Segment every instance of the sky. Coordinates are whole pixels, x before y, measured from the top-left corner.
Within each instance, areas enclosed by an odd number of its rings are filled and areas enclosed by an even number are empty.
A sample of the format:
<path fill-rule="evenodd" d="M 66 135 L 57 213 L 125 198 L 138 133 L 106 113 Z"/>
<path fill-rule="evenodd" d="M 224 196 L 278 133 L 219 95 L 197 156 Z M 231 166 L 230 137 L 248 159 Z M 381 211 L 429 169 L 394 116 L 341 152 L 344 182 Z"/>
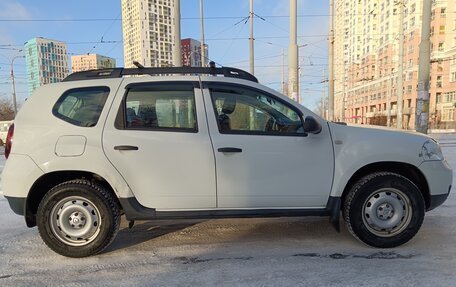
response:
<path fill-rule="evenodd" d="M 123 55 L 121 9 L 121 0 L 36 1 L 28 0 L 0 0 L 0 98 L 11 99 L 10 63 L 13 57 L 21 54 L 20 50 L 26 41 L 35 37 L 43 37 L 67 42 L 69 55 L 79 54 L 96 53 L 115 58 L 118 66 L 123 66 Z M 298 39 L 301 75 L 301 103 L 313 110 L 327 86 L 321 83 L 323 79 L 323 69 L 327 71 L 329 10 L 329 1 L 298 0 Z M 209 46 L 209 58 L 219 64 L 249 70 L 249 23 L 243 20 L 249 13 L 249 0 L 204 0 L 204 25 L 206 42 Z M 262 84 L 281 91 L 281 80 L 282 66 L 281 49 L 285 51 L 285 79 L 287 74 L 287 53 L 289 42 L 289 0 L 254 0 L 254 12 L 257 16 L 254 20 L 255 58 L 255 74 Z M 199 0 L 181 0 L 181 38 L 193 38 L 199 40 L 200 36 L 199 9 Z M 14 69 L 18 102 L 24 101 L 27 97 L 25 59 L 19 58 L 14 61 Z"/>

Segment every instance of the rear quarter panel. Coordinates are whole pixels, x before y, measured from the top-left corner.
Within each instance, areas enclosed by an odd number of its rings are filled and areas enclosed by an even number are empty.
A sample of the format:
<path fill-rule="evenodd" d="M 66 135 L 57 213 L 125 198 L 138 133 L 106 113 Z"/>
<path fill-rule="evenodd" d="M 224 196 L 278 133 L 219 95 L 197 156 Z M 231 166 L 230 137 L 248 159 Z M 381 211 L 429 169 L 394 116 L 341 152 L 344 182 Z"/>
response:
<path fill-rule="evenodd" d="M 15 131 L 11 153 L 28 155 L 44 173 L 67 170 L 84 171 L 92 172 L 99 175 L 107 180 L 119 196 L 124 197 L 132 196 L 128 186 L 116 169 L 110 164 L 103 152 L 101 141 L 103 128 L 112 103 L 122 79 L 104 79 L 97 80 L 66 82 L 42 86 L 27 100 L 17 115 L 15 122 Z M 96 126 L 92 127 L 80 127 L 61 120 L 52 114 L 52 108 L 61 95 L 67 90 L 82 87 L 96 87 L 99 86 L 109 86 L 110 92 Z M 77 156 L 67 156 L 63 157 L 56 154 L 56 144 L 61 136 L 80 136 L 88 139 L 83 153 Z"/>

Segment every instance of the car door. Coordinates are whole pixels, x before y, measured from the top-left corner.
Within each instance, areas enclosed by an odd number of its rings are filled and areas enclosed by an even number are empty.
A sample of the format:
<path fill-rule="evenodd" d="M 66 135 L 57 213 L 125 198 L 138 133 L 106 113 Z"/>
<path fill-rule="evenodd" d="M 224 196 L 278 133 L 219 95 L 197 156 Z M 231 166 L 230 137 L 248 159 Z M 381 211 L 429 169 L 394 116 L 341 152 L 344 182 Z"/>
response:
<path fill-rule="evenodd" d="M 153 82 L 144 82 L 140 79 L 125 79 L 114 102 L 103 133 L 103 148 L 108 158 L 123 176 L 137 199 L 143 206 L 160 210 L 207 208 L 212 208 L 216 207 L 215 161 L 208 131 L 202 96 L 197 76 L 193 82 L 176 81 L 170 82 L 157 81 Z"/>
<path fill-rule="evenodd" d="M 302 111 L 278 96 L 260 89 L 244 85 L 213 82 L 207 81 L 205 85 L 204 93 L 210 131 L 216 159 L 217 187 L 217 204 L 219 208 L 295 208 L 299 207 L 320 208 L 326 206 L 331 187 L 334 167 L 334 157 L 328 127 L 323 120 L 319 119 L 323 125 L 321 133 L 315 135 L 307 134 L 303 131 Z"/>

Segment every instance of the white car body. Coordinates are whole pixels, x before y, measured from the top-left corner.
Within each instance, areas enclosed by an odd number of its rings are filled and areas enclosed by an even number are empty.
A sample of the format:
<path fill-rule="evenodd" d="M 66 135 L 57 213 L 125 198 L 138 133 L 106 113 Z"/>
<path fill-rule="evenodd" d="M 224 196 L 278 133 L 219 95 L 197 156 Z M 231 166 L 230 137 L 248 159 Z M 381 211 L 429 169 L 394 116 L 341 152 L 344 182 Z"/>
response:
<path fill-rule="evenodd" d="M 57 174 L 63 178 L 71 179 L 71 172 L 92 174 L 107 183 L 119 199 L 128 219 L 152 219 L 168 212 L 207 212 L 206 215 L 234 216 L 238 214 L 266 215 L 273 210 L 294 212 L 301 209 L 306 214 L 316 214 L 320 211 L 330 215 L 333 208 L 340 208 L 340 201 L 355 176 L 370 168 L 380 167 L 398 172 L 412 170 L 422 190 L 427 211 L 439 205 L 448 197 L 452 181 L 452 171 L 440 154 L 423 156 L 423 146 L 427 143 L 439 147 L 431 138 L 421 134 L 343 125 L 326 121 L 304 107 L 275 91 L 252 81 L 224 77 L 202 76 L 144 76 L 128 78 L 98 79 L 80 82 L 70 81 L 40 87 L 25 103 L 16 118 L 13 146 L 2 175 L 3 192 L 15 212 L 25 216 L 28 226 L 35 226 L 36 203 L 45 193 L 33 195 L 34 189 L 46 175 Z M 321 132 L 298 137 L 270 135 L 232 135 L 219 132 L 209 89 L 206 85 L 214 82 L 240 86 L 263 91 L 298 109 L 305 116 L 313 117 L 321 126 Z M 195 87 L 194 92 L 197 117 L 197 133 L 124 130 L 115 127 L 116 116 L 128 86 L 140 83 L 170 83 L 189 82 L 200 83 L 202 87 Z M 96 126 L 80 127 L 59 119 L 52 114 L 53 106 L 63 93 L 78 86 L 86 87 L 109 86 L 110 92 Z M 242 149 L 242 153 L 229 153 L 217 152 L 222 147 L 234 147 Z M 137 151 L 120 151 L 113 148 L 120 145 L 136 145 Z M 340 200 L 335 206 L 331 199 Z"/>

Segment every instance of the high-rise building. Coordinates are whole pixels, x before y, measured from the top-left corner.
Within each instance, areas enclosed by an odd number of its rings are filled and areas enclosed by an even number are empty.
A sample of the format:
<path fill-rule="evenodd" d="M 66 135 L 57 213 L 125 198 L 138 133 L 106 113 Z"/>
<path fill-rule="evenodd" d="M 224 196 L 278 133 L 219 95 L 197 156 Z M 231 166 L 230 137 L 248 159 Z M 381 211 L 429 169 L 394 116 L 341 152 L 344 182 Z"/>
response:
<path fill-rule="evenodd" d="M 201 67 L 203 62 L 201 58 L 201 42 L 191 38 L 181 39 L 182 55 L 182 65 L 184 66 L 197 67 Z M 205 53 L 204 66 L 207 67 L 209 62 L 208 47 L 205 43 L 204 48 Z"/>
<path fill-rule="evenodd" d="M 174 38 L 173 27 L 175 21 L 173 7 L 174 0 L 122 0 L 122 19 L 123 33 L 124 55 L 124 63 L 125 67 L 134 67 L 133 62 L 134 60 L 147 67 L 155 67 L 172 66 Z"/>
<path fill-rule="evenodd" d="M 116 68 L 116 60 L 112 58 L 104 56 L 97 54 L 86 54 L 84 55 L 75 55 L 71 56 L 71 68 L 72 72 L 76 72 L 83 71 L 98 69 L 109 68 Z"/>
<path fill-rule="evenodd" d="M 368 124 L 397 126 L 398 76 L 399 66 L 402 65 L 403 93 L 402 128 L 415 129 L 416 100 L 418 80 L 419 46 L 421 39 L 421 30 L 422 0 L 415 1 L 369 0 L 358 1 L 344 0 L 335 0 L 335 120 Z M 454 1 L 440 0 L 432 3 L 431 51 L 430 109 L 429 113 L 430 127 L 437 127 L 443 120 L 454 121 L 454 103 L 456 99 L 456 73 L 452 82 L 451 71 L 456 72 L 456 39 L 449 31 L 456 29 L 455 15 L 456 9 Z M 400 40 L 403 44 L 403 62 L 399 63 L 399 54 Z M 404 38 L 400 39 L 400 28 L 403 28 Z M 400 23 L 401 17 L 400 12 L 402 8 L 404 21 Z"/>
<path fill-rule="evenodd" d="M 46 39 L 41 37 L 37 38 L 33 38 L 25 43 L 24 51 L 26 58 L 26 64 L 29 96 L 38 87 L 45 84 L 58 82 L 68 76 L 68 60 L 67 47 L 66 43 L 59 41 Z"/>
<path fill-rule="evenodd" d="M 433 5 L 431 29 L 432 51 L 431 57 L 432 61 L 431 72 L 431 89 L 430 116 L 431 126 L 438 129 L 456 129 L 456 118 L 455 114 L 456 94 L 456 7 L 455 1 L 435 1 Z"/>

